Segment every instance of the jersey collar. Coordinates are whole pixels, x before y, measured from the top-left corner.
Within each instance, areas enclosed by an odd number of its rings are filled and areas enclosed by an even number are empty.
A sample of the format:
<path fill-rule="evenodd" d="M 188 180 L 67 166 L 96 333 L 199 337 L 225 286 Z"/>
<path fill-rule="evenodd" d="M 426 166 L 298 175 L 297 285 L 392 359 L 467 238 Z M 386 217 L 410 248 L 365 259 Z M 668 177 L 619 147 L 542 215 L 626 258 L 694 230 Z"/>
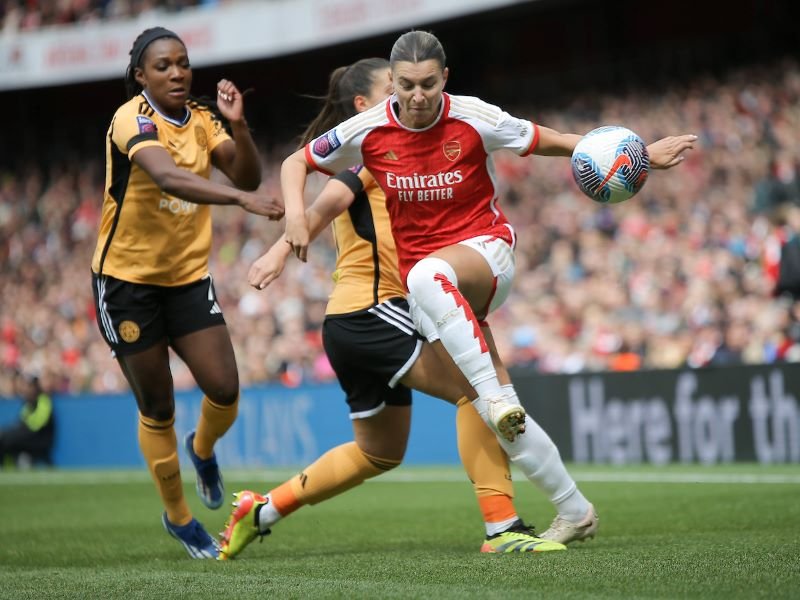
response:
<path fill-rule="evenodd" d="M 185 125 L 189 120 L 191 116 L 191 111 L 185 106 L 185 114 L 183 119 L 175 119 L 166 115 L 161 112 L 156 103 L 153 102 L 145 90 L 142 90 L 142 94 L 145 98 L 154 111 L 158 113 L 163 119 L 172 124 L 180 127 Z"/>

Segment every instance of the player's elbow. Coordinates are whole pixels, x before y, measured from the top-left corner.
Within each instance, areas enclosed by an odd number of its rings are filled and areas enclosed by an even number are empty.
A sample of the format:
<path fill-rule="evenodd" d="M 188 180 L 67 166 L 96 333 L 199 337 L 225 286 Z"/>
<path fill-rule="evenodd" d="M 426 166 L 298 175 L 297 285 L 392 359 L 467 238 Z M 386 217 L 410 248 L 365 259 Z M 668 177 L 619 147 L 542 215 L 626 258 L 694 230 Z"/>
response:
<path fill-rule="evenodd" d="M 302 173 L 306 175 L 312 171 L 311 167 L 307 162 L 305 157 L 304 150 L 301 149 L 288 156 L 282 163 L 281 170 L 282 175 L 288 173 Z"/>

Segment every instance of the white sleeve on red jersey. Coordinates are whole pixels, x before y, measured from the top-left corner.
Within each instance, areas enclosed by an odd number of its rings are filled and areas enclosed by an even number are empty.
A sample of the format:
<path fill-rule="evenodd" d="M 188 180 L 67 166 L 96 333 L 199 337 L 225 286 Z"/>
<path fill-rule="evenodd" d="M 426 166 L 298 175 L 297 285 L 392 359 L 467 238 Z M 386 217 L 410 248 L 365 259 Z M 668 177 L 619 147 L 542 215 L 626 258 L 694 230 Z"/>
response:
<path fill-rule="evenodd" d="M 486 152 L 490 153 L 502 149 L 507 149 L 523 156 L 530 154 L 538 141 L 538 127 L 532 121 L 517 118 L 499 108 L 476 97 L 450 95 L 450 117 L 465 120 L 477 130 L 483 141 Z"/>
<path fill-rule="evenodd" d="M 308 143 L 305 148 L 305 158 L 309 165 L 316 169 L 329 174 L 337 173 L 343 170 L 362 163 L 361 144 L 366 135 L 373 129 L 388 122 L 385 103 L 381 103 L 364 112 L 360 113 L 341 123 L 332 129 Z"/>

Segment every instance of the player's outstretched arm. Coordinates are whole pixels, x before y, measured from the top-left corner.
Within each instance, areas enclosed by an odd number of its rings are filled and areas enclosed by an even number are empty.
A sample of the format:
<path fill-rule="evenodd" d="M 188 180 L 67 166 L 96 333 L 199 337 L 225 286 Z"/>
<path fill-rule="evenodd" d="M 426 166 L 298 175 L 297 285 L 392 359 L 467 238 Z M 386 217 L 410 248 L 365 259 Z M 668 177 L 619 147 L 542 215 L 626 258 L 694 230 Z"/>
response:
<path fill-rule="evenodd" d="M 332 179 L 326 185 L 320 194 L 306 211 L 310 238 L 312 242 L 333 220 L 337 216 L 347 209 L 354 200 L 355 196 L 348 186 L 337 180 Z M 263 289 L 280 276 L 285 266 L 286 261 L 292 252 L 291 246 L 287 243 L 285 235 L 282 235 L 267 252 L 256 260 L 251 267 L 248 274 L 248 283 L 258 289 Z"/>
<path fill-rule="evenodd" d="M 252 213 L 262 215 L 274 220 L 280 219 L 283 215 L 283 206 L 277 199 L 260 194 L 240 190 L 227 185 L 214 182 L 177 166 L 167 150 L 159 146 L 150 146 L 141 149 L 133 155 L 132 160 L 150 176 L 163 192 L 181 199 L 199 204 L 237 205 Z"/>
<path fill-rule="evenodd" d="M 685 134 L 677 136 L 669 136 L 661 139 L 647 146 L 651 168 L 658 169 L 667 169 L 675 166 L 681 163 L 685 158 L 683 154 L 686 151 L 694 148 L 694 144 L 698 138 L 695 134 Z"/>
<path fill-rule="evenodd" d="M 539 132 L 539 139 L 533 151 L 533 154 L 544 156 L 557 156 L 570 157 L 579 140 L 581 139 L 581 135 L 566 133 L 561 133 L 553 129 L 542 126 L 538 126 Z"/>

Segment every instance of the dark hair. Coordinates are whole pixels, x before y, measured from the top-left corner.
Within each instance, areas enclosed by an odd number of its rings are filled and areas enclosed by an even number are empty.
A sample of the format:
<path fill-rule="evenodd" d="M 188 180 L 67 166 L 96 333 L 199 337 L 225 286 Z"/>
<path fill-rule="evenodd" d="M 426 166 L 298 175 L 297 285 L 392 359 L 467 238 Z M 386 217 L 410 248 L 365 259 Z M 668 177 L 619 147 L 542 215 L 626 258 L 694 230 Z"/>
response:
<path fill-rule="evenodd" d="M 135 78 L 135 69 L 141 67 L 142 58 L 148 46 L 153 42 L 160 39 L 169 38 L 176 40 L 185 46 L 184 42 L 180 38 L 177 34 L 163 27 L 155 27 L 144 30 L 135 40 L 129 53 L 131 58 L 128 66 L 126 70 L 125 81 L 126 94 L 128 99 L 133 97 L 142 91 L 142 87 Z"/>
<path fill-rule="evenodd" d="M 417 63 L 432 59 L 438 61 L 443 70 L 446 65 L 446 57 L 444 49 L 442 45 L 436 36 L 429 32 L 414 30 L 406 33 L 400 36 L 395 43 L 391 51 L 390 58 L 390 63 L 392 67 L 398 62 L 406 62 Z"/>
<path fill-rule="evenodd" d="M 359 60 L 351 65 L 337 68 L 330 75 L 327 95 L 316 98 L 324 102 L 322 109 L 317 116 L 307 127 L 301 138 L 301 147 L 341 122 L 355 115 L 356 111 L 354 104 L 355 97 L 359 95 L 368 95 L 375 81 L 375 71 L 389 68 L 389 62 L 381 58 L 370 58 Z"/>
<path fill-rule="evenodd" d="M 126 94 L 128 99 L 132 98 L 141 92 L 143 88 L 136 80 L 135 75 L 136 68 L 141 68 L 142 58 L 148 46 L 159 39 L 174 39 L 186 47 L 184 41 L 174 32 L 162 27 L 155 27 L 144 30 L 134 41 L 129 53 L 131 58 L 126 70 L 125 81 Z M 220 121 L 227 132 L 231 134 L 230 125 L 220 112 L 215 98 L 204 96 L 195 96 L 190 94 L 188 98 L 192 105 L 198 108 L 208 108 L 214 117 Z M 246 94 L 251 90 L 247 90 L 242 95 Z"/>

